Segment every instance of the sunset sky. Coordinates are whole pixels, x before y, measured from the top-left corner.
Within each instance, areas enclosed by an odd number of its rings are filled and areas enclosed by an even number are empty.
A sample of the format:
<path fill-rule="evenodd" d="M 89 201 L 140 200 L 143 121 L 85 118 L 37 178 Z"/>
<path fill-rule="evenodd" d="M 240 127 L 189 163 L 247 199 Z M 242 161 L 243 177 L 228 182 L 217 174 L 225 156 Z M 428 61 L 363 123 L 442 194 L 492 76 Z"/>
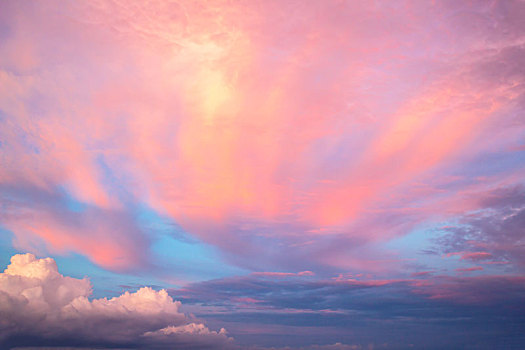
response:
<path fill-rule="evenodd" d="M 149 1 L 114 0 L 60 1 L 5 0 L 0 2 L 0 349 L 50 348 L 321 350 L 380 349 L 525 349 L 525 1 L 356 1 L 347 0 Z"/>

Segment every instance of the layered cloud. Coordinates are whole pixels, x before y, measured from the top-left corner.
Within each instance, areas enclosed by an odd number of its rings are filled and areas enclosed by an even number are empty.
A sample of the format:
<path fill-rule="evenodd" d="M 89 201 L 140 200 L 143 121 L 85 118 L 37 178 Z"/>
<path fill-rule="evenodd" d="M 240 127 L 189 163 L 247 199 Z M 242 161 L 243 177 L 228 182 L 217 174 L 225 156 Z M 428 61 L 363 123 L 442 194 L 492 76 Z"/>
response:
<path fill-rule="evenodd" d="M 295 277 L 269 279 L 263 276 L 252 275 L 197 283 L 178 290 L 171 290 L 170 293 L 180 299 L 197 314 L 213 322 L 227 324 L 239 344 L 271 345 L 277 338 L 294 348 L 310 349 L 312 344 L 331 344 L 337 342 L 357 348 L 370 348 L 405 349 L 409 347 L 434 349 L 453 348 L 519 348 L 525 339 L 523 335 L 525 324 L 523 298 L 525 291 L 525 278 L 521 276 L 430 276 L 420 276 L 416 279 L 383 280 L 360 278 L 356 279 L 320 280 L 305 279 L 299 280 Z"/>
<path fill-rule="evenodd" d="M 232 346 L 232 339 L 227 336 L 225 330 L 212 331 L 197 320 L 186 315 L 180 311 L 180 302 L 173 300 L 165 290 L 156 291 L 148 287 L 144 287 L 133 293 L 128 292 L 110 299 L 90 299 L 92 285 L 87 278 L 77 279 L 61 275 L 54 260 L 50 258 L 38 259 L 32 254 L 20 254 L 12 257 L 11 263 L 0 276 L 0 343 L 2 347 L 39 346 L 49 345 L 58 346 L 79 346 L 159 349 L 228 348 Z"/>

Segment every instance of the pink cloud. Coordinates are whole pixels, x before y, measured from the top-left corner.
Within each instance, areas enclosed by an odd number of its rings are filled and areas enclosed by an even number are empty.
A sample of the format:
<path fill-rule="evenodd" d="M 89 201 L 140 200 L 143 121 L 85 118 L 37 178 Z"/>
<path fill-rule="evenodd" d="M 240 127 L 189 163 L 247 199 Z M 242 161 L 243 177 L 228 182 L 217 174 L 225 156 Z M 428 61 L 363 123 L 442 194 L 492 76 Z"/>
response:
<path fill-rule="evenodd" d="M 459 19 L 478 8 L 470 4 L 460 12 L 455 4 L 410 3 L 394 6 L 347 2 L 307 2 L 296 4 L 269 1 L 262 3 L 211 4 L 150 2 L 146 5 L 129 5 L 119 1 L 101 6 L 89 3 L 4 4 L 1 19 L 10 33 L 0 51 L 0 108 L 9 122 L 0 129 L 2 165 L 0 183 L 8 188 L 25 184 L 49 193 L 63 187 L 78 201 L 106 211 L 126 211 L 130 202 L 143 204 L 181 225 L 188 232 L 234 256 L 232 260 L 248 265 L 265 249 L 253 237 L 267 231 L 287 242 L 274 255 L 290 250 L 321 265 L 345 269 L 385 270 L 401 263 L 395 253 L 365 246 L 371 242 L 383 242 L 405 234 L 423 221 L 446 217 L 480 204 L 462 200 L 465 193 L 457 189 L 471 186 L 494 187 L 502 178 L 479 180 L 488 174 L 461 174 L 462 185 L 450 180 L 458 169 L 458 163 L 471 164 L 479 154 L 505 149 L 518 141 L 523 127 L 510 121 L 523 91 L 518 83 L 523 53 L 519 37 L 507 34 L 511 25 L 495 6 L 491 15 L 494 30 L 466 27 Z M 126 216 L 110 219 L 88 218 L 77 232 L 56 208 L 47 208 L 43 214 L 35 214 L 30 223 L 4 218 L 1 223 L 14 233 L 21 248 L 29 249 L 34 236 L 56 252 L 77 251 L 101 266 L 119 268 L 146 261 L 118 226 L 142 236 Z M 329 247 L 322 236 L 334 237 L 341 241 Z M 455 28 L 463 35 L 452 35 L 447 28 Z M 505 69 L 494 68 L 501 62 Z"/>
<path fill-rule="evenodd" d="M 92 206 L 88 206 L 80 212 L 73 212 L 63 209 L 56 210 L 60 205 L 61 198 L 53 194 L 43 193 L 34 189 L 28 189 L 30 196 L 34 196 L 31 203 L 20 203 L 13 201 L 5 203 L 5 209 L 0 217 L 5 227 L 16 234 L 13 244 L 21 250 L 28 250 L 38 253 L 49 251 L 55 253 L 79 252 L 88 256 L 96 263 L 106 268 L 121 271 L 144 267 L 149 264 L 147 253 L 149 240 L 133 223 L 133 219 L 127 212 L 120 210 L 102 209 Z M 25 195 L 21 189 L 20 194 Z"/>
<path fill-rule="evenodd" d="M 479 266 L 474 266 L 476 267 L 464 268 L 459 268 L 455 269 L 455 271 L 460 272 L 465 272 L 482 271 L 483 269 L 483 267 Z"/>
<path fill-rule="evenodd" d="M 481 261 L 490 259 L 494 258 L 492 254 L 487 252 L 472 252 L 464 251 L 462 252 L 453 252 L 445 254 L 445 257 L 460 256 L 461 261 L 462 260 Z"/>
<path fill-rule="evenodd" d="M 313 276 L 316 274 L 311 271 L 303 271 L 295 273 L 287 272 L 253 272 L 252 275 L 257 276 L 276 277 L 280 277 L 301 276 Z"/>
<path fill-rule="evenodd" d="M 476 261 L 485 260 L 491 259 L 493 256 L 491 253 L 485 252 L 467 252 L 463 254 L 462 253 L 461 259 L 463 260 L 467 259 L 468 260 Z"/>
<path fill-rule="evenodd" d="M 252 304 L 262 302 L 262 300 L 260 300 L 248 297 L 243 297 L 239 298 L 233 298 L 232 301 L 234 302 L 246 304 Z"/>

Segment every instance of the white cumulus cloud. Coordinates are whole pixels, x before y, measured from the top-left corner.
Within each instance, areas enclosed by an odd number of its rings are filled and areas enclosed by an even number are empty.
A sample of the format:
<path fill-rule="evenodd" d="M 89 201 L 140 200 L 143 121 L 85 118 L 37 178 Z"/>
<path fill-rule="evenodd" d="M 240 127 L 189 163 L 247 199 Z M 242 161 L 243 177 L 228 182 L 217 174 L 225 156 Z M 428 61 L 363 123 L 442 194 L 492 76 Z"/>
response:
<path fill-rule="evenodd" d="M 38 259 L 33 254 L 20 254 L 12 257 L 10 264 L 0 276 L 0 348 L 8 348 L 26 346 L 75 346 L 139 348 L 157 349 L 228 348 L 232 346 L 232 339 L 228 337 L 225 330 L 213 331 L 180 311 L 180 302 L 173 300 L 165 290 L 156 291 L 146 286 L 133 293 L 127 292 L 115 298 L 89 299 L 92 292 L 91 284 L 87 278 L 79 279 L 64 276 L 58 272 L 57 264 L 52 258 Z"/>

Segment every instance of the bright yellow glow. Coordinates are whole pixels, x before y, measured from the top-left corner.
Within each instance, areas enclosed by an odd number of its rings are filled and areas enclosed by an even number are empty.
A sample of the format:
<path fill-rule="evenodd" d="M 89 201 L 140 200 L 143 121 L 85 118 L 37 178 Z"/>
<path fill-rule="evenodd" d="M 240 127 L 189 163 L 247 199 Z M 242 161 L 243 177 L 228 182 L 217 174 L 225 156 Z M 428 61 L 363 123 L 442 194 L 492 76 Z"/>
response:
<path fill-rule="evenodd" d="M 204 120 L 206 124 L 211 124 L 220 113 L 225 110 L 226 105 L 232 100 L 233 95 L 231 87 L 226 82 L 223 74 L 219 71 L 214 71 L 206 68 L 201 74 L 199 81 L 199 87 L 202 94 L 202 109 Z"/>

